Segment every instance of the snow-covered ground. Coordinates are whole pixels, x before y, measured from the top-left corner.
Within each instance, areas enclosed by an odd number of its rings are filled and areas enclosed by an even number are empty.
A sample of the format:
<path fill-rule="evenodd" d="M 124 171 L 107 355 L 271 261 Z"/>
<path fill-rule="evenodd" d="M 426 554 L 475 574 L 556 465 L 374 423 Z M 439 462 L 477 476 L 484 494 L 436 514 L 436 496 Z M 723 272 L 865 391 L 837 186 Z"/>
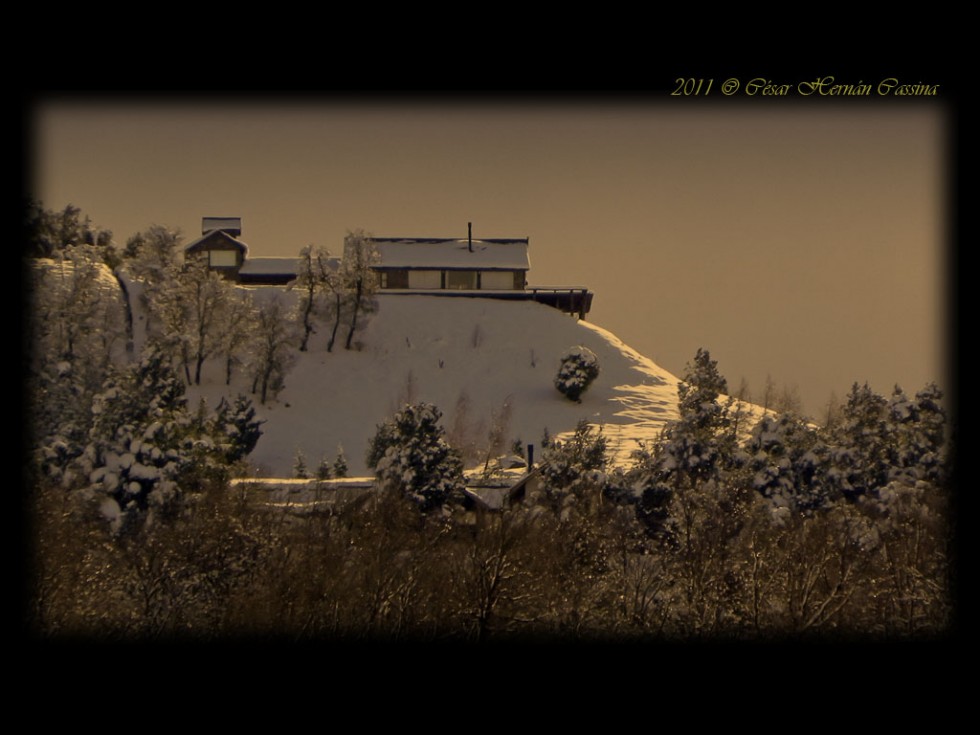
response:
<path fill-rule="evenodd" d="M 440 408 L 447 431 L 480 447 L 485 446 L 494 418 L 507 415 L 505 451 L 517 437 L 538 447 L 545 428 L 553 436 L 572 430 L 581 418 L 602 427 L 619 462 L 626 462 L 637 441 L 654 439 L 667 421 L 677 418 L 677 378 L 629 348 L 608 331 L 541 304 L 476 298 L 378 295 L 379 308 L 357 339 L 360 350 L 344 351 L 341 340 L 333 353 L 326 353 L 327 325 L 321 326 L 307 353 L 300 353 L 277 400 L 257 409 L 265 420 L 264 433 L 251 457 L 260 476 L 291 476 L 296 452 L 301 449 L 312 472 L 324 455 L 331 462 L 342 444 L 352 475 L 368 473 L 363 456 L 377 425 L 408 401 L 428 401 Z M 598 356 L 601 373 L 577 405 L 562 396 L 553 385 L 561 355 L 573 345 L 585 345 Z M 213 407 L 222 391 L 220 366 L 210 365 L 202 385 L 187 392 L 193 402 L 203 393 Z"/>
<path fill-rule="evenodd" d="M 408 401 L 434 403 L 443 413 L 442 423 L 453 440 L 483 452 L 479 460 L 473 452 L 467 466 L 483 466 L 490 429 L 495 421 L 504 423 L 502 452 L 508 452 L 515 439 L 535 445 L 536 457 L 541 457 L 541 439 L 546 429 L 552 438 L 571 432 L 581 418 L 603 428 L 615 463 L 626 467 L 639 441 L 653 441 L 667 422 L 678 418 L 677 378 L 599 327 L 539 303 L 478 298 L 379 294 L 379 311 L 369 316 L 366 328 L 355 336 L 355 350 L 344 351 L 344 324 L 333 353 L 325 351 L 330 325 L 320 323 L 307 353 L 299 353 L 277 398 L 255 408 L 265 422 L 261 439 L 250 457 L 257 477 L 292 477 L 297 449 L 303 453 L 308 470 L 313 473 L 323 457 L 331 463 L 342 445 L 352 476 L 372 474 L 365 464 L 365 450 L 378 425 Z M 587 346 L 598 358 L 601 373 L 577 403 L 570 402 L 553 386 L 562 354 L 575 345 Z M 191 408 L 204 396 L 212 409 L 223 395 L 248 394 L 250 382 L 240 371 L 229 388 L 223 384 L 223 365 L 216 361 L 205 364 L 201 386 L 189 386 L 187 396 Z M 139 284 L 129 282 L 130 300 L 134 307 L 134 341 L 138 352 L 144 340 L 144 319 L 139 306 Z M 296 293 L 280 287 L 251 287 L 257 302 L 277 295 L 294 301 Z"/>

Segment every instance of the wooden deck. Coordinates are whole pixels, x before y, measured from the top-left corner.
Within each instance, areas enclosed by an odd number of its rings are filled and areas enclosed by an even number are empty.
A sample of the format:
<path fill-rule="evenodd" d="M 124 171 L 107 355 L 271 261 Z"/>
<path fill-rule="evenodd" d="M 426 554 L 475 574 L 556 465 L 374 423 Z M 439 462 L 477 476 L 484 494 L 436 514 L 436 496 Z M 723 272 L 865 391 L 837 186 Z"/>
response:
<path fill-rule="evenodd" d="M 572 287 L 530 286 L 522 290 L 474 290 L 440 289 L 425 290 L 421 289 L 380 289 L 377 294 L 404 295 L 425 295 L 462 298 L 489 298 L 501 300 L 534 301 L 545 304 L 569 314 L 575 315 L 580 319 L 584 319 L 591 309 L 594 294 L 585 287 L 576 286 Z"/>

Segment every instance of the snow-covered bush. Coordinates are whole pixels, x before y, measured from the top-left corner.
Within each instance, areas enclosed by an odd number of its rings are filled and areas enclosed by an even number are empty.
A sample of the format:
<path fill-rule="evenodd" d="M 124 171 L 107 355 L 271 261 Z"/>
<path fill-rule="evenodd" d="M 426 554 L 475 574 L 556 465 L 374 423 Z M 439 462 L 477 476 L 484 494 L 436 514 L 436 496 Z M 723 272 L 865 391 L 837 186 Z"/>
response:
<path fill-rule="evenodd" d="M 407 405 L 390 420 L 381 425 L 371 442 L 368 455 L 368 464 L 376 469 L 377 478 L 382 488 L 398 490 L 417 503 L 424 512 L 442 506 L 452 494 L 460 492 L 464 486 L 462 460 L 445 439 L 445 430 L 438 424 L 442 413 L 432 404 L 421 403 Z"/>
<path fill-rule="evenodd" d="M 564 395 L 572 401 L 580 402 L 580 397 L 599 375 L 599 366 L 597 357 L 592 351 L 582 345 L 570 348 L 562 357 L 560 369 L 555 379 L 555 386 Z"/>

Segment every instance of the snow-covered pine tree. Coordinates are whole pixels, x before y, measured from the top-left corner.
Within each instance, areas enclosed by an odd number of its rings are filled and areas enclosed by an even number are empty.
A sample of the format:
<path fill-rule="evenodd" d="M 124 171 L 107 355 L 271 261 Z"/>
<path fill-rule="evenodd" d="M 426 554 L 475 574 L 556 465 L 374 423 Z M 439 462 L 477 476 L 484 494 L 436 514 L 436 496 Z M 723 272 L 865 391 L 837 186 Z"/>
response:
<path fill-rule="evenodd" d="M 583 346 L 575 346 L 566 351 L 561 358 L 561 365 L 554 381 L 557 389 L 570 400 L 581 403 L 581 396 L 600 374 L 598 359 L 592 351 Z"/>
<path fill-rule="evenodd" d="M 334 477 L 339 478 L 346 478 L 348 475 L 349 469 L 347 460 L 342 446 L 338 445 L 336 457 L 331 470 Z"/>
<path fill-rule="evenodd" d="M 296 479 L 309 479 L 310 477 L 307 468 L 304 455 L 301 449 L 297 449 L 294 458 L 293 472 Z"/>
<path fill-rule="evenodd" d="M 727 391 L 727 383 L 707 351 L 699 348 L 692 363 L 688 364 L 684 377 L 678 388 L 680 418 L 667 427 L 650 452 L 645 453 L 634 472 L 640 496 L 637 512 L 640 518 L 652 532 L 662 532 L 671 513 L 670 506 L 678 493 L 686 494 L 709 485 L 712 493 L 717 495 L 737 461 L 735 436 L 731 428 L 729 406 L 718 401 L 719 396 Z"/>
<path fill-rule="evenodd" d="M 817 430 L 812 428 L 799 416 L 786 413 L 776 416 L 766 415 L 757 423 L 745 444 L 746 467 L 752 487 L 768 499 L 775 519 L 791 513 L 806 512 L 827 507 L 833 499 L 832 488 L 827 475 L 829 455 L 830 451 Z"/>
<path fill-rule="evenodd" d="M 92 404 L 93 421 L 88 446 L 64 476 L 65 485 L 71 486 L 80 481 L 86 485 L 86 496 L 100 502 L 100 508 L 116 532 L 138 528 L 142 520 L 176 511 L 181 497 L 181 476 L 191 465 L 192 452 L 199 437 L 192 436 L 194 420 L 187 411 L 183 384 L 171 367 L 169 359 L 153 347 L 146 350 L 137 365 L 109 377 Z"/>
<path fill-rule="evenodd" d="M 607 461 L 606 453 L 608 444 L 600 429 L 595 429 L 584 419 L 579 421 L 572 437 L 565 441 L 553 440 L 543 454 L 540 469 L 545 482 L 545 492 L 552 504 L 564 515 L 566 510 L 576 504 L 595 511 L 606 480 L 605 472 Z"/>
<path fill-rule="evenodd" d="M 368 464 L 376 469 L 376 475 L 382 488 L 397 491 L 416 502 L 423 512 L 440 508 L 464 487 L 462 460 L 446 441 L 444 428 L 439 423 L 442 413 L 432 404 L 420 403 L 407 405 L 391 419 L 378 428 L 368 453 Z"/>
<path fill-rule="evenodd" d="M 885 398 L 873 392 L 867 383 L 861 386 L 854 382 L 841 413 L 841 417 L 830 433 L 828 442 L 832 447 L 829 476 L 837 491 L 851 500 L 874 492 L 887 484 L 893 466 L 891 433 L 893 428 L 889 421 L 888 403 Z"/>
<path fill-rule="evenodd" d="M 227 462 L 233 463 L 244 458 L 253 450 L 262 434 L 260 427 L 265 421 L 257 418 L 253 402 L 247 397 L 239 393 L 232 406 L 222 397 L 216 410 L 215 423 L 217 440 Z"/>
<path fill-rule="evenodd" d="M 316 479 L 323 481 L 331 479 L 332 475 L 331 470 L 331 466 L 326 456 L 322 455 L 316 471 Z"/>

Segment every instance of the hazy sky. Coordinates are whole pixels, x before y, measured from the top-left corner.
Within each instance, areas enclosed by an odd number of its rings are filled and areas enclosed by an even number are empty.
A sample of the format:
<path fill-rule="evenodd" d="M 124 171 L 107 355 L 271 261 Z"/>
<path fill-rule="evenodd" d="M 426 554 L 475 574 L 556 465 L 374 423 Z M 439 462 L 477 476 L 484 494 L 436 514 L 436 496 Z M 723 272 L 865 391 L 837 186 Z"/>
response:
<path fill-rule="evenodd" d="M 699 346 L 709 350 L 734 391 L 743 377 L 759 395 L 769 374 L 780 385 L 796 385 L 808 411 L 818 415 L 833 390 L 842 398 L 856 380 L 887 396 L 896 382 L 912 394 L 932 379 L 945 388 L 947 212 L 947 109 L 932 100 L 883 105 L 848 99 L 841 103 L 675 104 L 667 98 L 627 103 L 598 98 L 536 104 L 495 100 L 305 101 L 163 99 L 135 102 L 74 99 L 37 100 L 33 128 L 33 192 L 49 210 L 75 204 L 120 242 L 153 223 L 181 228 L 188 240 L 200 235 L 201 216 L 241 216 L 251 255 L 294 255 L 308 242 L 340 252 L 345 231 L 360 228 L 376 236 L 465 236 L 469 221 L 475 237 L 530 237 L 531 284 L 588 286 L 596 295 L 590 319 L 679 377 Z"/>

